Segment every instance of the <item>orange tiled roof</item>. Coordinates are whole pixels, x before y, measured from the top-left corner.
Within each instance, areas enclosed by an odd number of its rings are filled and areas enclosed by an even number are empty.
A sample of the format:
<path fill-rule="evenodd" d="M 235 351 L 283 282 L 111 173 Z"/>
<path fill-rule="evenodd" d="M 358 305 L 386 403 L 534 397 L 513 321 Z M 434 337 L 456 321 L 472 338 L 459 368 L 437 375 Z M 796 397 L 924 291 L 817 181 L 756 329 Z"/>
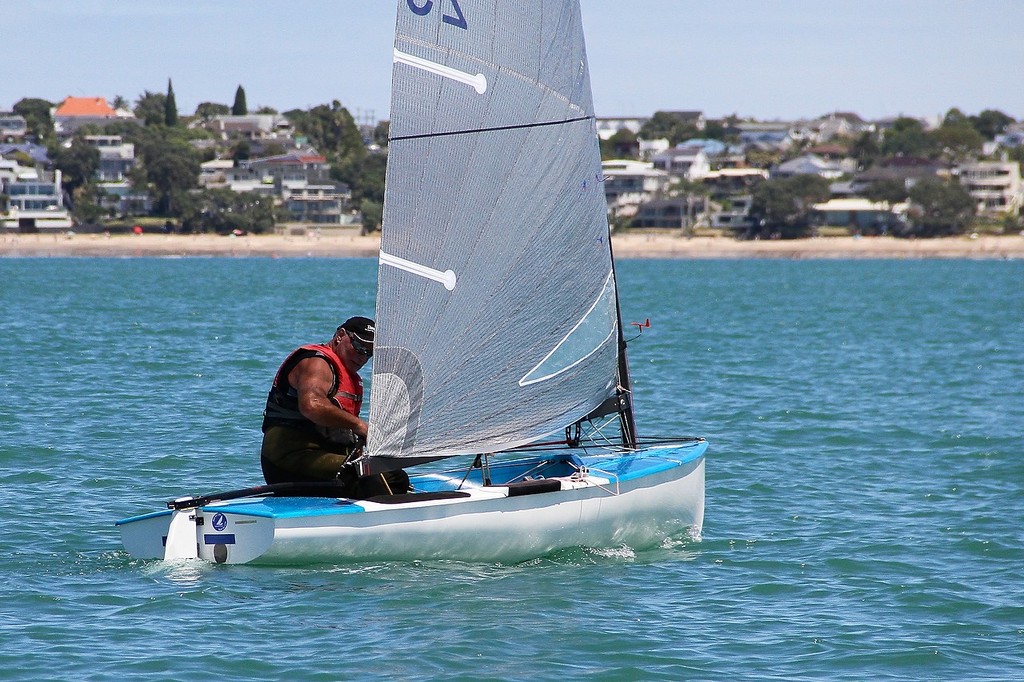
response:
<path fill-rule="evenodd" d="M 115 117 L 116 113 L 108 104 L 104 97 L 72 97 L 68 96 L 63 102 L 55 111 L 55 116 L 82 116 Z"/>

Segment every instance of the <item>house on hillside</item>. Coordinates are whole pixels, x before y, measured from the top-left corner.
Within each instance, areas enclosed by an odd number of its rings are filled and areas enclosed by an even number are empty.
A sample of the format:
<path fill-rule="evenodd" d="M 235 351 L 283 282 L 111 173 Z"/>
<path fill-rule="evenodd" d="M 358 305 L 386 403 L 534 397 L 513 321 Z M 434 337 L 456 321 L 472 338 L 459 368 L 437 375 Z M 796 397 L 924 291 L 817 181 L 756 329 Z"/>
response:
<path fill-rule="evenodd" d="M 9 112 L 0 112 L 0 143 L 17 143 L 23 141 L 28 132 L 26 119 L 23 116 Z"/>
<path fill-rule="evenodd" d="M 837 179 L 856 170 L 856 162 L 851 159 L 845 159 L 838 161 L 832 161 L 814 154 L 807 153 L 773 167 L 770 176 L 784 178 L 799 175 L 816 175 L 828 179 Z"/>
<path fill-rule="evenodd" d="M 707 176 L 711 169 L 708 155 L 701 146 L 684 147 L 678 146 L 655 155 L 652 160 L 654 168 L 665 172 L 671 175 L 679 177 L 692 181 L 697 181 Z"/>
<path fill-rule="evenodd" d="M 646 117 L 600 117 L 595 119 L 598 136 L 601 140 L 608 140 L 621 130 L 627 130 L 637 135 L 642 127 L 649 119 Z"/>
<path fill-rule="evenodd" d="M 994 142 L 998 147 L 1009 148 L 1015 148 L 1024 145 L 1024 122 L 1019 123 L 1013 123 L 1007 126 L 1002 133 L 995 136 Z"/>
<path fill-rule="evenodd" d="M 874 133 L 876 129 L 874 124 L 865 121 L 857 114 L 850 112 L 833 112 L 816 120 L 812 124 L 816 139 L 820 144 L 836 138 L 855 138 L 866 132 Z"/>
<path fill-rule="evenodd" d="M 87 125 L 96 125 L 101 126 L 120 120 L 127 120 L 138 121 L 132 116 L 126 117 L 123 112 L 115 111 L 107 102 L 105 98 L 99 97 L 69 97 L 51 111 L 51 116 L 54 122 L 54 129 L 59 139 L 65 139 L 72 136 L 77 130 Z"/>
<path fill-rule="evenodd" d="M 914 157 L 892 157 L 883 160 L 866 170 L 855 174 L 849 186 L 849 192 L 855 195 L 861 195 L 873 184 L 880 181 L 893 181 L 902 182 L 908 190 L 919 181 L 926 178 L 948 179 L 950 175 L 949 166 L 929 159 Z"/>
<path fill-rule="evenodd" d="M 688 110 L 675 110 L 662 112 L 676 119 L 682 123 L 693 127 L 701 131 L 705 130 L 707 123 L 706 117 L 702 111 Z"/>
<path fill-rule="evenodd" d="M 797 142 L 804 140 L 806 136 L 795 124 L 787 122 L 738 122 L 735 127 L 737 128 L 740 144 L 747 148 L 759 149 L 769 151 L 784 151 Z"/>
<path fill-rule="evenodd" d="M 36 165 L 47 167 L 51 165 L 51 161 L 48 155 L 48 150 L 44 146 L 33 143 L 24 142 L 22 143 L 0 143 L 0 158 L 15 159 L 22 158 L 27 159 Z"/>
<path fill-rule="evenodd" d="M 96 173 L 96 179 L 102 182 L 120 182 L 126 179 L 127 175 L 136 163 L 134 144 L 124 142 L 121 135 L 86 135 L 83 140 L 89 145 L 97 149 L 100 155 L 99 164 Z"/>
<path fill-rule="evenodd" d="M 276 114 L 249 114 L 247 115 L 217 115 L 206 121 L 198 121 L 194 125 L 202 127 L 216 134 L 221 140 L 238 139 L 243 139 L 251 141 L 262 140 L 291 140 L 293 129 L 291 123 L 286 117 Z"/>

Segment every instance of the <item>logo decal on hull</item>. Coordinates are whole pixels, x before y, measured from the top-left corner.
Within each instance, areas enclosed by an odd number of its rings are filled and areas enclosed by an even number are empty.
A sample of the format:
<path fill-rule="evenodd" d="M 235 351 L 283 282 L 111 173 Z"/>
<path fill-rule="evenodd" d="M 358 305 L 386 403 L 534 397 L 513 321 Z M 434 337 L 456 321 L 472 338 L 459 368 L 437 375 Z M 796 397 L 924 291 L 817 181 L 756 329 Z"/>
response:
<path fill-rule="evenodd" d="M 227 526 L 227 521 L 226 516 L 222 513 L 217 512 L 212 519 L 212 526 L 215 530 L 219 532 L 224 530 Z"/>

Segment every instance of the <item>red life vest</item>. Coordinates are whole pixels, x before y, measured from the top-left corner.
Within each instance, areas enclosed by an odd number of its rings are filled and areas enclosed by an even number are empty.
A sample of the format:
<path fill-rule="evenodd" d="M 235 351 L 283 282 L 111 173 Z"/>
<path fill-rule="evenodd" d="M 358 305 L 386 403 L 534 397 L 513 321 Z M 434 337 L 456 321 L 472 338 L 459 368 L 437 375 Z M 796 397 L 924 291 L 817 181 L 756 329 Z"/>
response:
<path fill-rule="evenodd" d="M 348 443 L 352 437 L 350 430 L 318 426 L 308 419 L 299 411 L 297 390 L 288 383 L 288 376 L 298 363 L 310 357 L 322 357 L 332 368 L 333 380 L 328 396 L 333 402 L 346 411 L 356 416 L 360 413 L 363 396 L 362 381 L 358 374 L 349 371 L 333 349 L 323 344 L 307 344 L 293 351 L 285 360 L 277 372 L 268 396 L 262 429 L 265 433 L 270 426 L 279 425 L 313 431 L 334 441 Z"/>

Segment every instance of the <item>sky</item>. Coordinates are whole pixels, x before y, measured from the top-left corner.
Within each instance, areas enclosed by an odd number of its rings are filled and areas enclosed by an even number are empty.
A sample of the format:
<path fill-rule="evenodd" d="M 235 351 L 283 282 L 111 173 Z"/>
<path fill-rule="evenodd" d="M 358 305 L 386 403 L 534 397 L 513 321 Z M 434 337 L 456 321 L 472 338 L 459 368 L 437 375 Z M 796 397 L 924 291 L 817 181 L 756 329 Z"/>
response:
<path fill-rule="evenodd" d="M 732 114 L 764 120 L 810 118 L 836 111 L 852 111 L 869 120 L 900 115 L 937 118 L 956 106 L 968 115 L 995 108 L 1019 120 L 1024 119 L 1024 0 L 581 0 L 597 116 L 648 116 L 659 110 L 700 110 L 710 119 Z M 231 105 L 238 84 L 243 86 L 250 111 L 264 105 L 282 111 L 339 101 L 362 123 L 388 118 L 396 0 L 0 0 L 0 111 L 27 96 L 58 102 L 67 96 L 123 97 L 133 103 L 146 91 L 164 93 L 171 78 L 180 114 L 191 114 L 202 101 Z M 471 15 L 474 0 L 457 0 L 464 12 Z M 528 0 L 508 0 L 513 8 L 527 5 Z"/>

